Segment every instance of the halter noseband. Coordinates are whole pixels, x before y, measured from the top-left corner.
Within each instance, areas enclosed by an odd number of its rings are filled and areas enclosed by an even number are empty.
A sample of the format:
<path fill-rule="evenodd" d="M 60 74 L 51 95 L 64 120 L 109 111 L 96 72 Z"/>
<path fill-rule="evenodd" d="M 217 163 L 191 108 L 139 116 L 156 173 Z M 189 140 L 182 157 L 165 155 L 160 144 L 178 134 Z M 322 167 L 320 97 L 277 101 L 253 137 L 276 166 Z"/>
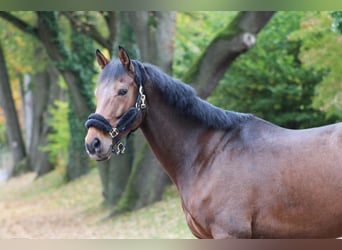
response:
<path fill-rule="evenodd" d="M 138 86 L 139 84 L 139 91 L 135 105 L 135 107 L 131 107 L 120 119 L 117 124 L 116 127 L 112 127 L 108 120 L 101 115 L 96 113 L 90 114 L 85 124 L 86 128 L 94 127 L 110 135 L 112 139 L 112 153 L 119 155 L 124 153 L 126 148 L 127 140 L 130 134 L 136 130 L 136 129 L 129 132 L 129 133 L 123 142 L 117 137 L 123 132 L 130 128 L 131 125 L 135 122 L 138 117 L 139 111 L 142 115 L 142 119 L 144 118 L 147 105 L 146 102 L 146 95 L 144 94 L 143 85 L 144 79 L 147 75 L 143 65 L 135 60 L 131 60 L 135 67 L 135 69 L 139 69 L 135 75 L 135 81 Z"/>

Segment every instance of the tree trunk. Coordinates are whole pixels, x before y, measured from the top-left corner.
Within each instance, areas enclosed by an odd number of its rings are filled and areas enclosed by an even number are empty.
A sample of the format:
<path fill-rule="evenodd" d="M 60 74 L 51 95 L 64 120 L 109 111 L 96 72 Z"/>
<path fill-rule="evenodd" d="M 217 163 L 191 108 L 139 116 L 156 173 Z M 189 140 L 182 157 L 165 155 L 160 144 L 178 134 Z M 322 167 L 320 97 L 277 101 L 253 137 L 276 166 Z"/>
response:
<path fill-rule="evenodd" d="M 152 152 L 148 145 L 143 135 L 140 131 L 135 134 L 134 141 L 134 154 L 133 165 L 124 192 L 121 197 L 113 214 L 119 213 L 140 208 L 155 202 L 161 199 L 165 185 L 169 183 L 169 179 Z M 156 64 L 162 68 L 164 72 L 171 74 L 171 70 L 173 54 L 173 43 L 174 43 L 176 12 L 153 12 L 139 11 L 128 13 L 130 24 L 133 28 L 139 48 L 141 60 Z"/>
<path fill-rule="evenodd" d="M 69 157 L 67 167 L 67 180 L 69 181 L 77 178 L 84 174 L 88 173 L 89 169 L 89 160 L 85 152 L 83 143 L 85 135 L 84 122 L 93 109 L 92 100 L 92 94 L 89 93 L 92 76 L 94 74 L 93 65 L 93 60 L 88 63 L 89 68 L 83 70 L 76 66 L 79 64 L 83 64 L 89 61 L 89 56 L 93 56 L 93 50 L 91 45 L 81 38 L 82 34 L 75 31 L 73 26 L 72 43 L 72 47 L 78 49 L 82 47 L 82 51 L 72 57 L 66 48 L 66 45 L 62 42 L 60 31 L 58 27 L 57 18 L 53 12 L 37 12 L 38 18 L 38 28 L 37 32 L 39 37 L 46 49 L 51 59 L 55 62 L 58 69 L 67 83 L 70 103 L 70 110 L 69 117 L 71 137 L 69 147 Z M 82 40 L 82 42 L 77 43 L 77 39 Z"/>
<path fill-rule="evenodd" d="M 130 174 L 123 193 L 118 203 L 116 208 L 111 215 L 116 215 L 123 212 L 135 210 L 151 204 L 161 199 L 165 185 L 170 182 L 168 177 L 163 170 L 152 152 L 148 146 L 144 137 L 139 130 L 134 141 L 134 160 Z"/>
<path fill-rule="evenodd" d="M 233 62 L 238 56 L 247 51 L 254 46 L 258 32 L 267 24 L 275 12 L 261 11 L 249 11 L 245 12 L 241 12 L 235 17 L 233 21 L 226 26 L 212 41 L 193 65 L 183 79 L 183 81 L 193 86 L 197 90 L 198 94 L 201 98 L 207 98 L 217 85 L 220 80 Z"/>
<path fill-rule="evenodd" d="M 129 142 L 124 155 L 115 156 L 113 155 L 109 161 L 101 162 L 98 163 L 99 172 L 103 189 L 102 193 L 105 200 L 105 204 L 112 205 L 117 205 L 122 195 L 125 190 L 129 177 L 131 173 L 134 156 L 134 149 L 132 145 L 135 135 L 131 135 Z"/>
<path fill-rule="evenodd" d="M 6 64 L 1 42 L 0 43 L 0 100 L 0 104 L 4 110 L 6 121 L 6 130 L 8 137 L 11 150 L 13 157 L 13 165 L 14 163 L 13 175 L 18 175 L 22 173 L 26 172 L 30 170 L 28 157 L 27 156 L 19 122 L 13 98 Z"/>
<path fill-rule="evenodd" d="M 47 137 L 50 130 L 48 123 L 49 114 L 48 113 L 48 107 L 53 104 L 53 103 L 60 94 L 61 90 L 57 83 L 58 77 L 58 73 L 54 67 L 51 66 L 44 71 L 37 73 L 33 76 L 33 84 L 31 93 L 33 101 L 32 106 L 32 113 L 33 121 L 31 135 L 30 146 L 29 148 L 31 163 L 34 168 L 36 172 L 38 177 L 45 174 L 54 169 L 54 167 L 49 161 L 49 153 L 40 149 L 48 144 Z"/>
<path fill-rule="evenodd" d="M 29 151 L 29 146 L 31 141 L 32 135 L 32 130 L 34 120 L 33 115 L 33 103 L 32 92 L 30 89 L 30 85 L 32 81 L 32 79 L 30 75 L 26 73 L 22 76 L 24 77 L 19 76 L 20 80 L 21 99 L 22 101 L 22 111 L 24 123 L 25 132 L 26 150 L 28 153 Z M 31 160 L 32 160 L 31 154 L 29 153 Z"/>

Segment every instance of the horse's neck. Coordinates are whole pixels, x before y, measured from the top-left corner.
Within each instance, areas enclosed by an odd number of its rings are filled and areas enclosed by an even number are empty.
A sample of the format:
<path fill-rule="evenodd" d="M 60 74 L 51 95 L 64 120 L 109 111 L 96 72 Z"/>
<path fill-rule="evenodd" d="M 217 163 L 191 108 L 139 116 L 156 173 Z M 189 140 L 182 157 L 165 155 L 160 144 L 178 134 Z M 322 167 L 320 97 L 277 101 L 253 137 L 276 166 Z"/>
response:
<path fill-rule="evenodd" d="M 186 178 L 192 161 L 196 158 L 199 151 L 198 142 L 200 137 L 204 132 L 206 130 L 195 122 L 183 117 L 176 112 L 174 108 L 164 102 L 162 98 L 154 93 L 153 98 L 148 98 L 147 94 L 148 108 L 147 114 L 141 128 L 152 150 L 166 171 L 173 181 L 177 185 L 179 178 Z"/>

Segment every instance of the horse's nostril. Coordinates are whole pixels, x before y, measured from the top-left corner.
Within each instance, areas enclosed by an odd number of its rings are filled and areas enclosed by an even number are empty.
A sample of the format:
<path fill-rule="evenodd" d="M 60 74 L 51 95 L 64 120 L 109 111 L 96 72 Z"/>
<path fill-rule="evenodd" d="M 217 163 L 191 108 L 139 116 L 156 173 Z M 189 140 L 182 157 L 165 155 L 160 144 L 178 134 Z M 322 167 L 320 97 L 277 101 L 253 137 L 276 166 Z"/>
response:
<path fill-rule="evenodd" d="M 85 144 L 86 150 L 88 153 L 89 154 L 94 154 L 95 152 L 95 151 L 91 144 L 86 144 L 88 143 Z"/>
<path fill-rule="evenodd" d="M 92 146 L 93 150 L 96 150 L 94 151 L 99 152 L 101 150 L 102 146 L 101 141 L 97 138 L 95 138 L 92 142 Z"/>
<path fill-rule="evenodd" d="M 86 144 L 85 146 L 88 153 L 93 155 L 93 154 L 97 153 L 102 149 L 102 145 L 100 140 L 97 138 L 95 138 L 90 144 Z"/>

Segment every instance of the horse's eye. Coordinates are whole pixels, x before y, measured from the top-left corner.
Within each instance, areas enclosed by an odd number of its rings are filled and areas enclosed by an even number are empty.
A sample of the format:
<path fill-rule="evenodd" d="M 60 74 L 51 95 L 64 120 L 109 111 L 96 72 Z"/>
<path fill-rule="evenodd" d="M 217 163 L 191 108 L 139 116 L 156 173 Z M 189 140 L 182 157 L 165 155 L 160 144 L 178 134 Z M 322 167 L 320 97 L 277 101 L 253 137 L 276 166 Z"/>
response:
<path fill-rule="evenodd" d="M 123 96 L 127 94 L 128 90 L 126 89 L 120 89 L 118 93 L 119 96 Z"/>

